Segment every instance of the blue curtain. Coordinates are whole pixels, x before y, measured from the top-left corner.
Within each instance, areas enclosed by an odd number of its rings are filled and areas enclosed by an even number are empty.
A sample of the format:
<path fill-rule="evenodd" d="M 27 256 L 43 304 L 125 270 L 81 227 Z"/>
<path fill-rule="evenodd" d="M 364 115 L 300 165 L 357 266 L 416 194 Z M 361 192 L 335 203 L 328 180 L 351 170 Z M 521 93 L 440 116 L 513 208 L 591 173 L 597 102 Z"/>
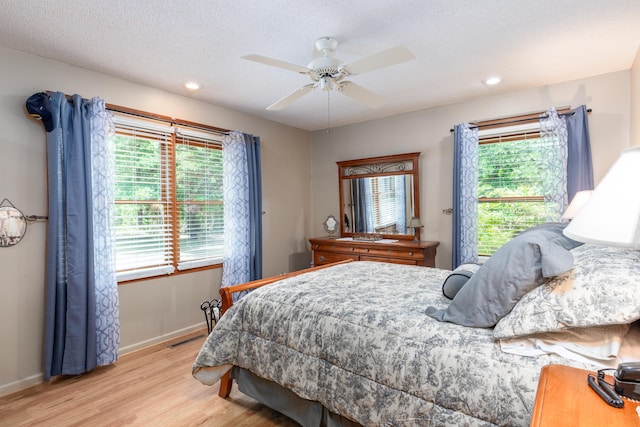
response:
<path fill-rule="evenodd" d="M 587 109 L 585 105 L 581 105 L 566 115 L 566 122 L 568 145 L 567 184 L 568 201 L 570 202 L 578 191 L 591 190 L 594 188 L 592 161 L 588 123 Z"/>
<path fill-rule="evenodd" d="M 396 228 L 396 232 L 402 234 L 407 234 L 407 229 L 406 229 L 408 221 L 406 213 L 407 212 L 406 199 L 406 179 L 404 175 L 397 175 L 395 178 L 395 206 Z"/>
<path fill-rule="evenodd" d="M 47 129 L 49 221 L 47 232 L 47 257 L 46 276 L 43 375 L 45 382 L 55 375 L 78 375 L 99 366 L 116 361 L 119 342 L 118 298 L 110 224 L 113 205 L 111 175 L 109 167 L 110 152 L 108 135 L 113 124 L 101 98 L 87 100 L 75 95 L 68 100 L 63 93 L 55 93 L 48 97 L 40 95 L 39 101 L 46 101 L 39 112 Z"/>
<path fill-rule="evenodd" d="M 452 269 L 464 263 L 473 263 L 478 261 L 477 246 L 478 240 L 477 219 L 478 154 L 478 132 L 477 127 L 471 128 L 467 122 L 454 126 L 454 154 L 453 177 L 453 225 L 452 248 Z"/>
<path fill-rule="evenodd" d="M 222 286 L 224 287 L 262 278 L 262 204 L 260 150 L 260 138 L 235 131 L 223 137 L 223 179 L 224 201 L 224 239 L 225 251 L 223 265 Z M 235 300 L 242 295 L 234 295 Z"/>
<path fill-rule="evenodd" d="M 370 233 L 374 232 L 375 226 L 374 221 L 371 182 L 371 178 L 355 178 L 351 180 L 354 203 L 354 208 L 353 231 L 356 233 Z"/>

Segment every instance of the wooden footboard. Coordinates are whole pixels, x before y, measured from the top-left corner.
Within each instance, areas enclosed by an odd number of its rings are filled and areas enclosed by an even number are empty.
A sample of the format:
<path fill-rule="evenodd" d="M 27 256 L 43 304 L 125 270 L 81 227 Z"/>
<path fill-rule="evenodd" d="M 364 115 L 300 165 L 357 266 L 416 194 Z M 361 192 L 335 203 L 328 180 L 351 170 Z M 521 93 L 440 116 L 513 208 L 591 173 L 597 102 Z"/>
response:
<path fill-rule="evenodd" d="M 280 280 L 306 273 L 319 270 L 340 264 L 351 262 L 353 260 L 345 260 L 334 263 L 327 264 L 284 274 L 263 279 L 260 279 L 245 283 L 225 287 L 220 289 L 220 293 L 222 301 L 221 316 L 233 305 L 233 294 L 247 290 L 258 288 L 262 286 L 276 282 Z M 229 396 L 232 386 L 232 381 L 229 371 L 221 378 L 220 383 L 219 396 L 225 398 Z"/>

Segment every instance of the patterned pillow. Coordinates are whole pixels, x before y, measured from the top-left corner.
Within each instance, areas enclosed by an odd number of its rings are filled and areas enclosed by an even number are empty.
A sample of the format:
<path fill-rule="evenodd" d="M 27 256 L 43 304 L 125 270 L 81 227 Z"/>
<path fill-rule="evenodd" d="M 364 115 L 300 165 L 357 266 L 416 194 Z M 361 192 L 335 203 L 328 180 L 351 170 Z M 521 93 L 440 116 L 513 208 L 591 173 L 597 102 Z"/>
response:
<path fill-rule="evenodd" d="M 524 295 L 509 314 L 502 318 L 497 324 L 494 330 L 494 337 L 498 339 L 526 335 L 535 333 L 559 331 L 571 328 L 630 323 L 640 319 L 640 251 L 585 244 L 570 251 L 574 257 L 574 269 L 552 279 Z"/>

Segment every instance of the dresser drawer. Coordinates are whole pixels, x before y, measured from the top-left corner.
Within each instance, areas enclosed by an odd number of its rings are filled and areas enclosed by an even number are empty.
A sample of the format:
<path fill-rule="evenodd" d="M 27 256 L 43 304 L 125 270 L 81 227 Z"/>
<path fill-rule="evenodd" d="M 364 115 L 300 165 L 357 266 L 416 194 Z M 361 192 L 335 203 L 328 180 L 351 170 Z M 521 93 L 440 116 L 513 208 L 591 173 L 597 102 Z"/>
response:
<path fill-rule="evenodd" d="M 411 265 L 422 265 L 416 260 L 407 259 L 388 257 L 378 257 L 365 255 L 361 255 L 360 258 L 361 261 L 366 261 L 385 262 L 398 264 Z"/>
<path fill-rule="evenodd" d="M 361 249 L 353 246 L 338 245 L 330 243 L 324 244 L 315 244 L 312 246 L 312 250 L 318 252 L 343 253 L 348 254 L 352 253 L 357 254 L 359 251 Z M 349 258 L 343 258 L 346 259 L 351 259 Z"/>
<path fill-rule="evenodd" d="M 332 252 L 323 252 L 314 250 L 314 265 L 321 265 L 329 263 L 347 260 L 353 260 L 357 261 L 360 258 L 358 254 L 351 254 Z"/>
<path fill-rule="evenodd" d="M 404 249 L 398 250 L 383 248 L 368 248 L 364 251 L 363 255 L 372 256 L 390 257 L 397 258 L 407 258 L 412 259 L 419 260 L 424 258 L 424 254 L 422 250 L 406 250 Z"/>

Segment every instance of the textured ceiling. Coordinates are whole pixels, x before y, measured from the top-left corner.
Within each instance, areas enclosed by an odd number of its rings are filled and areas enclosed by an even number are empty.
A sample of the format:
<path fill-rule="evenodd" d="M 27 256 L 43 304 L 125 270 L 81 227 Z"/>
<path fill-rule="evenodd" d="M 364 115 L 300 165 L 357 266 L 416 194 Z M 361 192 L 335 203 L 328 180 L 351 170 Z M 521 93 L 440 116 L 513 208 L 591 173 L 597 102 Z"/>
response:
<path fill-rule="evenodd" d="M 281 111 L 266 111 L 265 107 L 310 81 L 305 75 L 241 59 L 241 55 L 258 54 L 305 66 L 314 58 L 313 46 L 317 38 L 330 35 L 340 42 L 335 56 L 345 63 L 403 43 L 417 56 L 415 60 L 349 78 L 386 99 L 386 104 L 376 110 L 365 107 L 335 91 L 329 93 L 331 127 L 390 116 L 480 97 L 629 69 L 640 44 L 640 0 L 397 0 L 268 0 L 182 0 L 92 0 L 3 0 L 0 12 L 0 45 L 184 95 L 183 81 L 196 80 L 204 87 L 191 97 L 311 131 L 327 127 L 327 93 L 317 89 Z M 487 88 L 481 80 L 496 73 L 505 79 L 498 87 Z"/>

